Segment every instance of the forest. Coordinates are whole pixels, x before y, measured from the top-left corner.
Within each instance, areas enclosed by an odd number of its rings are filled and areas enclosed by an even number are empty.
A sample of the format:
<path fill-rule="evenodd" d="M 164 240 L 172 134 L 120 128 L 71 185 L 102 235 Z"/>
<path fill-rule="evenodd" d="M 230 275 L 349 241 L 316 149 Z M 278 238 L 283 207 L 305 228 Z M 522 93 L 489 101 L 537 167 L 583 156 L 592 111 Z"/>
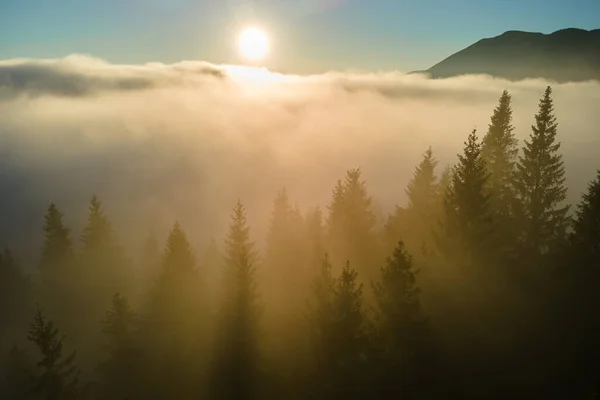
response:
<path fill-rule="evenodd" d="M 567 190 L 559 130 L 559 117 L 555 115 L 551 86 L 540 97 L 528 138 L 520 143 L 513 133 L 511 93 L 503 91 L 485 132 L 466 131 L 463 149 L 452 166 L 439 165 L 432 147 L 426 149 L 405 189 L 407 204 L 398 204 L 385 221 L 379 221 L 361 168 L 351 168 L 334 184 L 329 204 L 303 210 L 283 187 L 274 199 L 265 246 L 258 247 L 243 204 L 243 194 L 232 208 L 227 236 L 194 249 L 186 234 L 186 221 L 174 221 L 165 243 L 160 243 L 155 232 L 149 232 L 142 254 L 134 254 L 123 246 L 98 196 L 92 195 L 83 232 L 72 232 L 59 205 L 50 202 L 45 213 L 43 245 L 27 250 L 36 254 L 36 265 L 24 265 L 8 247 L 0 255 L 0 399 L 144 399 L 413 399 L 600 398 L 600 209 L 600 171 L 576 205 L 566 204 Z"/>

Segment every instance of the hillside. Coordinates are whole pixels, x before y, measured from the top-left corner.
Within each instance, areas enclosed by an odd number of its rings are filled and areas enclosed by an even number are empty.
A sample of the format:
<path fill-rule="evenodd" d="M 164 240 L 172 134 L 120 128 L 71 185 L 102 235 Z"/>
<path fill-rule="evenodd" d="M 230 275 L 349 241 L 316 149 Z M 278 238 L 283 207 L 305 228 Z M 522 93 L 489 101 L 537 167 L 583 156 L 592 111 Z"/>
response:
<path fill-rule="evenodd" d="M 508 31 L 496 37 L 483 39 L 445 59 L 424 72 L 435 78 L 441 78 L 469 74 L 487 74 L 512 80 L 519 80 L 529 78 L 543 78 L 559 82 L 596 80 L 600 80 L 600 29 L 588 31 L 580 29 L 568 28 L 549 34 L 515 31 Z"/>

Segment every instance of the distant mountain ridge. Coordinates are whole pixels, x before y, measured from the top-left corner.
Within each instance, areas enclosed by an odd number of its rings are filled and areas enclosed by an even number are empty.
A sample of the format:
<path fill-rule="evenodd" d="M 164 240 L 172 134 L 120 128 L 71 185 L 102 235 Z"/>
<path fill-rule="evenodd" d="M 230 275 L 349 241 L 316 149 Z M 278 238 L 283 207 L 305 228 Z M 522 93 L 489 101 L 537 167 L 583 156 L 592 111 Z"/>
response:
<path fill-rule="evenodd" d="M 569 28 L 548 34 L 519 31 L 508 31 L 496 37 L 483 39 L 443 60 L 426 71 L 416 71 L 428 75 L 433 78 L 443 78 L 469 74 L 486 74 L 511 80 L 520 80 L 530 78 L 542 78 L 559 82 L 573 82 L 593 80 L 600 80 L 600 29 L 588 30 Z"/>

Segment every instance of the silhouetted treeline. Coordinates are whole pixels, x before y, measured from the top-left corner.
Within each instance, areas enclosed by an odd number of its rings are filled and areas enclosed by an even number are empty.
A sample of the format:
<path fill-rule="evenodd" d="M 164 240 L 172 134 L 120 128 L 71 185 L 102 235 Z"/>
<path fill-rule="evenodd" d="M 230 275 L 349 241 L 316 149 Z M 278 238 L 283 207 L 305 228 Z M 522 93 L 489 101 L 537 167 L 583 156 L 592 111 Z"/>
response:
<path fill-rule="evenodd" d="M 275 196 L 265 248 L 257 248 L 241 201 L 233 207 L 229 231 L 221 246 L 217 240 L 195 250 L 186 236 L 184 220 L 175 223 L 162 247 L 153 232 L 145 239 L 142 254 L 127 254 L 96 196 L 90 202 L 87 223 L 78 239 L 65 224 L 58 206 L 50 203 L 46 213 L 43 242 L 36 268 L 24 268 L 7 248 L 0 255 L 0 337 L 1 399 L 272 399 L 595 398 L 600 380 L 600 171 L 572 214 L 566 202 L 565 170 L 560 150 L 559 129 L 549 86 L 532 121 L 530 137 L 520 145 L 513 132 L 510 93 L 503 92 L 481 140 L 473 129 L 454 165 L 440 168 L 432 148 L 426 149 L 406 189 L 407 205 L 397 207 L 386 221 L 378 221 L 361 169 L 351 169 L 335 185 L 327 208 L 299 209 L 283 189 Z"/>

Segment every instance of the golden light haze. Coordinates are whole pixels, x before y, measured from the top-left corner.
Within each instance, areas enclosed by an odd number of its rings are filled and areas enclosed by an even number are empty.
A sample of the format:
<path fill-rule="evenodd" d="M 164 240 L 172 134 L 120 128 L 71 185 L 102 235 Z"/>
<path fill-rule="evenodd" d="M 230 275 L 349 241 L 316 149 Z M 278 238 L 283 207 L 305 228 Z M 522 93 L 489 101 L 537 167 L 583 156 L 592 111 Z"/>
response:
<path fill-rule="evenodd" d="M 381 219 L 398 203 L 404 204 L 404 189 L 424 150 L 431 145 L 441 168 L 452 162 L 473 126 L 483 135 L 500 94 L 506 88 L 513 96 L 515 134 L 521 140 L 529 134 L 539 99 L 548 82 L 537 80 L 510 82 L 485 76 L 467 76 L 437 81 L 398 72 L 360 74 L 337 72 L 308 76 L 289 76 L 249 67 L 230 67 L 190 61 L 175 64 L 117 65 L 79 55 L 55 60 L 17 60 L 0 62 L 0 82 L 8 82 L 0 92 L 0 109 L 2 149 L 12 156 L 2 161 L 34 184 L 17 189 L 18 196 L 28 199 L 16 216 L 27 213 L 29 205 L 37 216 L 51 198 L 72 218 L 83 217 L 91 192 L 100 197 L 124 239 L 141 236 L 128 231 L 132 226 L 155 227 L 158 232 L 166 232 L 174 220 L 180 220 L 195 244 L 223 235 L 232 206 L 240 196 L 247 208 L 249 220 L 259 244 L 264 235 L 273 197 L 285 184 L 291 197 L 303 209 L 328 203 L 333 185 L 349 168 L 361 167 Z M 568 200 L 574 204 L 595 172 L 597 159 L 600 83 L 552 85 L 570 191 Z M 80 221 L 69 220 L 77 229 Z"/>

